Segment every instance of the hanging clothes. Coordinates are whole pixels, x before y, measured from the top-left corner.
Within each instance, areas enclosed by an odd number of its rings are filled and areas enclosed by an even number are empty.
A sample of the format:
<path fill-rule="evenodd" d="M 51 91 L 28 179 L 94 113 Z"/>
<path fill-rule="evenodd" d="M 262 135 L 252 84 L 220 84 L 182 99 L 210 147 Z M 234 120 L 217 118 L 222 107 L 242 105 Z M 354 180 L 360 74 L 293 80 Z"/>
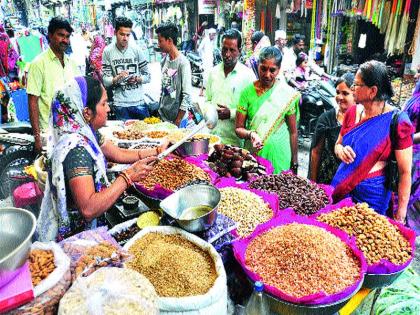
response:
<path fill-rule="evenodd" d="M 25 62 L 31 62 L 42 52 L 41 39 L 37 36 L 33 34 L 29 33 L 28 33 L 17 39 L 19 40 L 17 40 L 22 59 Z"/>
<path fill-rule="evenodd" d="M 0 24 L 0 64 L 1 62 L 0 69 L 0 77 L 7 76 L 11 71 L 15 70 L 17 61 L 19 56 L 15 49 L 14 49 L 9 37 L 5 31 L 3 26 Z"/>

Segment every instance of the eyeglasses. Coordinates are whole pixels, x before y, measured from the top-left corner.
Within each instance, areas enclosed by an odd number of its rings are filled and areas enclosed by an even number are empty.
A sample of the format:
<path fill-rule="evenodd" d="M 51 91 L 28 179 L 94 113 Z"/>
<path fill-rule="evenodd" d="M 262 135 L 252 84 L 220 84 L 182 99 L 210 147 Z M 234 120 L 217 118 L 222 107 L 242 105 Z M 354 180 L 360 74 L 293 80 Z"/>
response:
<path fill-rule="evenodd" d="M 351 86 L 351 88 L 358 87 L 368 86 L 365 84 L 359 84 L 353 83 Z"/>

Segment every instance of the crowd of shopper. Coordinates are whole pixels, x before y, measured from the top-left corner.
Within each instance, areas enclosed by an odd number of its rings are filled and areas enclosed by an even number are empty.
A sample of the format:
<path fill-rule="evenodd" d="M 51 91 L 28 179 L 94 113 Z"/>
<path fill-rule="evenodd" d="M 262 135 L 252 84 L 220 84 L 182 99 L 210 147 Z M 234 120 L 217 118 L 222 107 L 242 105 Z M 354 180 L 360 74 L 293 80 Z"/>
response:
<path fill-rule="evenodd" d="M 113 91 L 113 110 L 118 120 L 143 119 L 154 113 L 179 127 L 190 127 L 196 123 L 191 114 L 191 108 L 195 107 L 192 97 L 190 62 L 177 47 L 179 35 L 177 25 L 165 22 L 156 29 L 158 45 L 164 56 L 161 63 L 161 100 L 152 104 L 147 101 L 145 84 L 149 83 L 152 76 L 146 56 L 130 39 L 133 22 L 121 16 L 115 20 L 115 40 L 106 46 L 104 38 L 99 34 L 93 38 L 88 57 L 88 77 L 66 53 L 73 30 L 68 21 L 60 17 L 51 18 L 48 30 L 49 48 L 32 61 L 29 69 L 27 89 L 31 122 L 35 138 L 35 151 L 40 152 L 42 147 L 41 134 L 48 129 L 47 154 L 52 164 L 39 221 L 38 232 L 40 239 L 60 239 L 84 229 L 99 225 L 104 213 L 133 182 L 142 178 L 153 169 L 152 162 L 166 144 L 154 150 L 134 150 L 122 149 L 103 139 L 96 130 L 105 125 L 109 111 L 107 89 Z M 347 73 L 336 82 L 336 99 L 338 107 L 322 114 L 318 119 L 311 148 L 309 178 L 317 182 L 334 185 L 334 199 L 337 201 L 349 196 L 356 202 L 366 202 L 379 213 L 384 214 L 391 203 L 392 190 L 389 182 L 388 170 L 395 158 L 398 174 L 394 218 L 404 223 L 407 215 L 414 220 L 418 219 L 419 161 L 418 142 L 419 82 L 404 111 L 398 111 L 389 101 L 393 94 L 385 65 L 374 60 L 361 64 L 355 76 Z M 220 137 L 223 143 L 246 148 L 253 153 L 270 161 L 276 173 L 287 170 L 298 171 L 298 134 L 300 93 L 286 82 L 293 80 L 302 91 L 312 72 L 320 76 L 325 74 L 304 51 L 304 38 L 293 35 L 291 48 L 286 47 L 287 40 L 285 31 L 276 31 L 275 46 L 271 46 L 269 38 L 263 32 L 255 32 L 252 37 L 253 51 L 245 66 L 241 61 L 243 43 L 241 33 L 235 29 L 228 29 L 221 36 L 222 63 L 213 66 L 212 51 L 217 44 L 216 30 L 204 26 L 196 45 L 206 63 L 205 76 L 205 101 L 202 112 L 214 107 L 218 114 L 218 126 L 212 132 Z M 133 164 L 111 184 L 106 179 L 105 160 Z M 11 49 L 11 43 L 1 37 L 1 45 Z M 392 131 L 395 126 L 395 138 Z"/>

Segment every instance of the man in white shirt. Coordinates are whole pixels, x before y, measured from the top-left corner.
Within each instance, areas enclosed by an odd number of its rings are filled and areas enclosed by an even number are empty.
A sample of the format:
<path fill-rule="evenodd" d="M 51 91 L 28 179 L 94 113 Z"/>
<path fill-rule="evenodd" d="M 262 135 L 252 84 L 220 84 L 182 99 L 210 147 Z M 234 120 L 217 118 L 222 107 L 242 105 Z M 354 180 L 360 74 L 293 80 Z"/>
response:
<path fill-rule="evenodd" d="M 305 45 L 304 40 L 304 36 L 299 34 L 295 34 L 292 39 L 292 46 L 288 48 L 284 48 L 284 52 L 281 67 L 281 71 L 284 75 L 287 81 L 289 82 L 293 75 L 293 73 L 296 67 L 296 62 L 297 56 L 300 52 L 304 52 Z M 309 58 L 308 65 L 313 72 L 318 75 L 321 76 L 325 74 L 324 70 L 317 65 L 312 59 Z"/>
<path fill-rule="evenodd" d="M 218 112 L 219 120 L 216 128 L 212 130 L 212 133 L 219 136 L 223 143 L 237 146 L 241 146 L 241 141 L 237 136 L 235 132 L 235 128 L 236 110 L 242 90 L 256 79 L 252 71 L 247 67 L 238 61 L 241 51 L 242 40 L 241 35 L 236 29 L 231 29 L 226 31 L 222 38 L 222 56 L 223 62 L 212 68 L 209 74 L 206 90 L 206 97 L 205 108 L 211 106 L 215 106 Z"/>
<path fill-rule="evenodd" d="M 281 52 L 284 57 L 284 55 L 285 49 L 287 44 L 287 40 L 286 33 L 284 30 L 276 30 L 275 33 L 275 47 L 277 47 Z"/>

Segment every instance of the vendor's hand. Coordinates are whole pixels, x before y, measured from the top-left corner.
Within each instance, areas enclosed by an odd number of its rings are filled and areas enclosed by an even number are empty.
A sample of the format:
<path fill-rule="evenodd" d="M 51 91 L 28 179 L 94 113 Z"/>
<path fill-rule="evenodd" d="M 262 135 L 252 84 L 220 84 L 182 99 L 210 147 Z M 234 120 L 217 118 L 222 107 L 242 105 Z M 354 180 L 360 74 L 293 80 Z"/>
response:
<path fill-rule="evenodd" d="M 336 153 L 338 158 L 342 161 L 347 164 L 354 162 L 356 155 L 352 148 L 349 146 L 344 146 L 340 144 L 338 144 L 337 152 Z"/>
<path fill-rule="evenodd" d="M 165 138 L 163 139 L 162 139 L 161 143 L 162 143 L 160 147 L 160 152 L 162 152 L 166 150 L 168 148 L 169 144 L 169 140 Z"/>
<path fill-rule="evenodd" d="M 257 132 L 253 131 L 252 131 L 250 135 L 250 139 L 253 146 L 253 147 L 259 151 L 260 150 L 263 148 L 263 144 L 261 139 Z"/>
<path fill-rule="evenodd" d="M 128 169 L 127 170 L 127 174 L 133 182 L 137 182 L 145 178 L 148 174 L 153 168 L 153 165 L 150 165 L 156 160 L 156 156 L 152 156 L 143 159 L 136 162 Z"/>
<path fill-rule="evenodd" d="M 218 108 L 217 107 L 218 117 L 221 121 L 222 120 L 230 119 L 231 115 L 230 110 L 229 108 L 223 105 L 217 104 Z"/>

